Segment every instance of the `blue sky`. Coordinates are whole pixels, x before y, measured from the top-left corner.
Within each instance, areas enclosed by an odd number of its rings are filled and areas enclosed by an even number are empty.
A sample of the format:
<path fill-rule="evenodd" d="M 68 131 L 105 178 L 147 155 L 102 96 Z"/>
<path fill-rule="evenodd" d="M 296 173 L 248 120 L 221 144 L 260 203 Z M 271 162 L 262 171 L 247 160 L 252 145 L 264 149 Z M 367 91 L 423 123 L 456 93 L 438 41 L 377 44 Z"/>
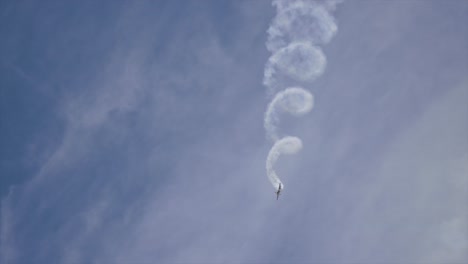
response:
<path fill-rule="evenodd" d="M 313 93 L 315 100 L 313 111 L 301 117 L 282 115 L 278 126 L 281 133 L 301 137 L 304 147 L 298 154 L 281 157 L 275 168 L 286 187 L 278 201 L 265 173 L 265 160 L 272 143 L 267 139 L 263 125 L 264 113 L 271 98 L 262 82 L 265 64 L 271 54 L 266 48 L 267 30 L 276 13 L 270 1 L 84 1 L 2 1 L 0 9 L 0 263 L 303 263 L 468 263 L 468 214 L 466 208 L 468 197 L 468 36 L 465 25 L 468 19 L 468 2 L 463 0 L 365 1 L 343 1 L 332 14 L 337 21 L 338 31 L 331 41 L 322 47 L 327 63 L 324 74 L 304 88 Z"/>

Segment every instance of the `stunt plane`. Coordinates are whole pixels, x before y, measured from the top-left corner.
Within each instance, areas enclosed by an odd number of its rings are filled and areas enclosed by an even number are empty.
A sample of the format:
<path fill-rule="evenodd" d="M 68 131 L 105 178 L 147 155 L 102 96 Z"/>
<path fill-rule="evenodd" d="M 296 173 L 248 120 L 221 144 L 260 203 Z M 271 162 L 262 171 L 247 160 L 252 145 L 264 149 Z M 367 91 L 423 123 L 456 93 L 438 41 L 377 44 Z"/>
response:
<path fill-rule="evenodd" d="M 278 200 L 280 193 L 282 189 L 282 184 L 280 183 L 277 191 L 275 192 L 277 196 L 277 200 Z"/>

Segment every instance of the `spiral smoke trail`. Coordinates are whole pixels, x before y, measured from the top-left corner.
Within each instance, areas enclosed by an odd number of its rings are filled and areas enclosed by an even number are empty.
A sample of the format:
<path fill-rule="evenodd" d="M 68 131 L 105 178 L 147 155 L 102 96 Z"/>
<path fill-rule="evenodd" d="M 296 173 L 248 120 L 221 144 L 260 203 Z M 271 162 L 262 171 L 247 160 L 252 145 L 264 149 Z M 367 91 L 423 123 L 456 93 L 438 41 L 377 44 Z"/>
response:
<path fill-rule="evenodd" d="M 308 113 L 312 109 L 313 105 L 313 95 L 307 91 L 299 87 L 289 87 L 283 91 L 279 92 L 270 103 L 265 114 L 264 125 L 268 136 L 274 141 L 278 141 L 279 137 L 277 133 L 277 128 L 276 126 L 279 120 L 278 111 L 282 110 L 289 113 L 293 115 L 302 115 Z"/>
<path fill-rule="evenodd" d="M 314 101 L 313 94 L 296 84 L 304 85 L 312 82 L 323 74 L 327 63 L 326 58 L 320 46 L 328 43 L 337 32 L 336 22 L 330 12 L 334 11 L 337 4 L 342 1 L 338 0 L 311 1 L 307 0 L 274 0 L 273 4 L 277 10 L 277 14 L 268 28 L 268 39 L 266 43 L 267 49 L 272 53 L 265 66 L 263 82 L 271 95 L 276 94 L 268 106 L 265 114 L 264 125 L 267 135 L 274 143 L 267 157 L 266 164 L 266 170 L 268 177 L 274 188 L 278 190 L 279 184 L 284 185 L 279 178 L 274 169 L 274 165 L 282 154 L 294 154 L 301 150 L 303 145 L 299 138 L 290 136 L 280 137 L 278 133 L 279 113 L 285 112 L 295 115 L 303 115 L 311 111 Z"/>

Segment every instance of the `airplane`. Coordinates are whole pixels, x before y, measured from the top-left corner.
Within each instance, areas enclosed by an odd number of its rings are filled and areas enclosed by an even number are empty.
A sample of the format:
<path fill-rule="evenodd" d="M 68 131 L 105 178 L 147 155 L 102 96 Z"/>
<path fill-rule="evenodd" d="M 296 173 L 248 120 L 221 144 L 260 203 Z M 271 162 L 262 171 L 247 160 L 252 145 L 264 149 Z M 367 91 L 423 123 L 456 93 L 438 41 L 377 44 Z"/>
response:
<path fill-rule="evenodd" d="M 280 183 L 277 191 L 275 192 L 277 196 L 277 200 L 278 200 L 280 193 L 282 189 L 282 184 Z"/>

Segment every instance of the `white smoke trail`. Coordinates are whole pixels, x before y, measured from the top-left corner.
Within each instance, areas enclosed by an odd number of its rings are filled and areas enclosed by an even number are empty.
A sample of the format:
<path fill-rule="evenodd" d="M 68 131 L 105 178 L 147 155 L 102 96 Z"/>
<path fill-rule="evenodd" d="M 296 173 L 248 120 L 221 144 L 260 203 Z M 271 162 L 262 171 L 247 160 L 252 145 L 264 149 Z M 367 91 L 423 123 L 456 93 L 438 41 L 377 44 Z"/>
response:
<path fill-rule="evenodd" d="M 275 143 L 269 152 L 267 159 L 266 166 L 267 174 L 271 183 L 275 189 L 278 189 L 280 182 L 284 189 L 284 184 L 280 180 L 274 170 L 274 165 L 282 153 L 283 154 L 294 154 L 302 149 L 302 141 L 296 137 L 287 136 L 283 138 L 275 142 Z"/>
<path fill-rule="evenodd" d="M 269 36 L 266 45 L 268 50 L 273 52 L 294 42 L 307 42 L 313 45 L 327 44 L 336 33 L 337 27 L 334 18 L 329 14 L 328 9 L 329 4 L 325 5 L 310 1 L 299 0 L 293 1 L 276 0 L 272 2 L 277 9 L 277 15 L 272 22 L 267 32 Z M 331 1 L 326 2 L 331 4 Z"/>
<path fill-rule="evenodd" d="M 299 83 L 303 84 L 312 82 L 323 74 L 327 63 L 325 55 L 319 46 L 328 43 L 337 32 L 337 25 L 330 13 L 335 10 L 336 6 L 342 0 L 319 0 L 315 1 L 303 0 L 273 0 L 273 4 L 277 10 L 277 14 L 268 28 L 268 39 L 266 43 L 267 48 L 272 54 L 265 66 L 263 82 L 271 94 L 287 87 L 284 91 L 278 92 L 268 106 L 264 120 L 264 124 L 268 137 L 275 141 L 268 155 L 266 162 L 266 168 L 267 174 L 274 188 L 278 189 L 280 183 L 284 186 L 274 170 L 274 166 L 281 154 L 295 154 L 302 148 L 302 141 L 296 137 L 287 136 L 280 139 L 277 128 L 280 110 L 295 115 L 302 115 L 307 113 L 313 108 L 314 98 L 311 93 L 300 87 L 289 87 L 293 84 Z"/>
<path fill-rule="evenodd" d="M 279 92 L 270 103 L 265 114 L 264 125 L 268 135 L 271 139 L 275 141 L 279 140 L 279 137 L 277 133 L 278 113 L 281 110 L 297 116 L 302 115 L 308 113 L 312 109 L 313 105 L 313 95 L 305 89 L 298 87 L 289 87 L 283 91 Z"/>
<path fill-rule="evenodd" d="M 292 80 L 302 82 L 311 82 L 324 73 L 326 62 L 326 58 L 321 49 L 306 42 L 293 42 L 273 53 L 269 59 L 265 67 L 263 84 L 269 88 L 271 93 L 279 88 L 283 87 Z"/>

